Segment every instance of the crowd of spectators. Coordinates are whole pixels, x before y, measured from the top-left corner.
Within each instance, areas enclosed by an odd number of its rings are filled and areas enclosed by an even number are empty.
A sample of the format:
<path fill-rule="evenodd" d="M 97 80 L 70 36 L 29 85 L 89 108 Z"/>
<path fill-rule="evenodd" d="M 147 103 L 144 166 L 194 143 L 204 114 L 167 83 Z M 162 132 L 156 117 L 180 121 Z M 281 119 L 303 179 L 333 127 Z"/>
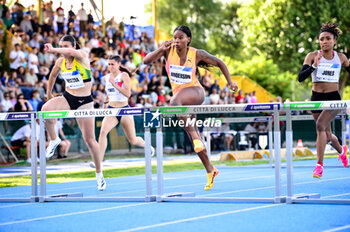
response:
<path fill-rule="evenodd" d="M 123 65 L 130 69 L 134 73 L 131 77 L 132 89 L 132 95 L 129 100 L 131 106 L 154 106 L 169 105 L 171 94 L 170 83 L 165 70 L 165 60 L 161 59 L 152 65 L 144 65 L 142 61 L 147 54 L 157 49 L 157 45 L 153 38 L 144 33 L 139 37 L 132 40 L 125 38 L 124 33 L 125 26 L 123 22 L 118 23 L 112 18 L 106 22 L 106 33 L 103 33 L 102 26 L 95 23 L 91 10 L 88 14 L 81 2 L 81 9 L 63 9 L 61 4 L 55 11 L 52 6 L 52 1 L 43 3 L 43 24 L 39 24 L 38 13 L 33 5 L 25 7 L 17 1 L 11 8 L 6 8 L 6 0 L 2 0 L 1 7 L 2 24 L 16 36 L 11 39 L 10 65 L 10 72 L 4 71 L 0 72 L 1 84 L 1 110 L 6 111 L 13 110 L 17 111 L 40 110 L 45 100 L 46 87 L 49 74 L 57 58 L 55 54 L 46 53 L 44 49 L 44 43 L 51 43 L 54 47 L 58 47 L 59 38 L 66 34 L 74 35 L 83 50 L 90 54 L 93 87 L 92 92 L 96 108 L 102 107 L 106 96 L 104 83 L 102 77 L 108 73 L 107 66 L 107 60 L 110 55 L 121 55 Z M 226 88 L 221 89 L 217 80 L 213 81 L 213 75 L 206 70 L 200 78 L 207 95 L 205 104 L 224 104 L 257 102 L 254 91 L 243 96 L 242 90 L 237 94 L 232 93 Z M 54 88 L 54 94 L 59 95 L 64 89 L 64 81 L 59 75 Z"/>

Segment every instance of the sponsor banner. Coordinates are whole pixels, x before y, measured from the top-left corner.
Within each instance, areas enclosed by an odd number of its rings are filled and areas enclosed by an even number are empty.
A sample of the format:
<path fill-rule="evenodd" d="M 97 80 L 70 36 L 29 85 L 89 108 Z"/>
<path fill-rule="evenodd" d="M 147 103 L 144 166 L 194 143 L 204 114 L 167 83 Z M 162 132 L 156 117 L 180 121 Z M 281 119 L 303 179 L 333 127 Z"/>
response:
<path fill-rule="evenodd" d="M 287 105 L 289 105 L 291 110 L 296 109 L 318 109 L 322 106 L 322 102 L 304 102 L 300 103 L 285 103 L 284 106 L 285 109 Z"/>
<path fill-rule="evenodd" d="M 285 109 L 288 104 L 293 111 L 293 109 L 295 110 L 299 109 L 300 110 L 304 109 L 307 110 L 316 109 L 323 110 L 342 109 L 348 109 L 350 106 L 350 101 L 326 101 L 322 102 L 305 102 L 289 103 L 285 103 L 284 105 Z"/>
<path fill-rule="evenodd" d="M 260 112 L 265 111 L 272 111 L 274 110 L 274 106 L 277 105 L 278 110 L 280 110 L 280 105 L 279 103 L 275 104 L 277 103 L 273 104 L 250 104 L 246 105 L 245 109 L 243 110 L 246 111 L 256 111 Z"/>
<path fill-rule="evenodd" d="M 31 114 L 35 114 L 34 118 L 35 116 L 36 118 L 36 114 L 34 113 L 8 113 L 7 118 L 6 116 L 6 120 L 26 120 L 31 119 Z"/>
<path fill-rule="evenodd" d="M 43 116 L 43 118 L 63 118 L 67 116 L 68 112 L 69 111 L 54 111 L 50 112 L 43 112 L 38 114 L 42 114 Z"/>
<path fill-rule="evenodd" d="M 235 117 L 231 118 L 219 118 L 216 120 L 222 120 L 223 123 L 227 122 L 230 123 L 247 122 L 266 122 L 273 119 L 271 118 L 273 117 L 240 117 L 236 118 Z"/>
<path fill-rule="evenodd" d="M 144 113 L 144 109 L 142 108 L 124 108 L 120 109 L 120 111 L 118 115 L 143 115 Z"/>
<path fill-rule="evenodd" d="M 177 114 L 186 113 L 188 109 L 188 107 L 183 106 L 180 106 L 176 107 L 156 107 L 155 109 L 160 111 L 163 114 Z"/>
<path fill-rule="evenodd" d="M 242 112 L 243 106 L 242 109 L 232 105 L 213 106 L 207 105 L 209 106 L 188 106 L 188 108 L 187 113 L 192 114 L 197 114 L 216 113 L 229 113 L 238 112 Z"/>

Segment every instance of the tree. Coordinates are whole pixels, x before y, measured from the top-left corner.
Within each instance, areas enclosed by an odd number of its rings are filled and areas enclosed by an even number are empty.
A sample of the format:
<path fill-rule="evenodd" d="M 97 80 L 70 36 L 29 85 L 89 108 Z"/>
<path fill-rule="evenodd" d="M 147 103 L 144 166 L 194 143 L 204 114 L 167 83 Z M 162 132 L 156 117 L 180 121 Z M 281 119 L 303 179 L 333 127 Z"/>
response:
<path fill-rule="evenodd" d="M 185 25 L 189 26 L 193 34 L 192 39 L 191 46 L 205 50 L 216 55 L 218 54 L 229 55 L 234 58 L 238 58 L 240 53 L 239 52 L 233 53 L 232 51 L 238 50 L 240 46 L 241 35 L 238 30 L 239 26 L 236 12 L 239 7 L 239 4 L 234 2 L 232 3 L 224 4 L 219 1 L 209 0 L 198 0 L 194 1 L 176 0 L 158 0 L 157 3 L 159 28 L 172 35 L 175 28 L 180 25 Z M 146 11 L 151 12 L 151 3 L 146 9 Z"/>

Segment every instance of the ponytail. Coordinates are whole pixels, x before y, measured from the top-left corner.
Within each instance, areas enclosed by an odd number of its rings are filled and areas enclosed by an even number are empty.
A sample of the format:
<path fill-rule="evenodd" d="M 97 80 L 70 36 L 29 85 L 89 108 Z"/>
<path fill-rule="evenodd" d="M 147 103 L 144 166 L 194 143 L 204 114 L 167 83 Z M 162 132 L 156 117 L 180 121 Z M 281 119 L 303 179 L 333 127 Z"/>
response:
<path fill-rule="evenodd" d="M 120 64 L 119 69 L 120 71 L 125 72 L 129 75 L 130 79 L 133 73 L 127 68 L 121 65 Z"/>

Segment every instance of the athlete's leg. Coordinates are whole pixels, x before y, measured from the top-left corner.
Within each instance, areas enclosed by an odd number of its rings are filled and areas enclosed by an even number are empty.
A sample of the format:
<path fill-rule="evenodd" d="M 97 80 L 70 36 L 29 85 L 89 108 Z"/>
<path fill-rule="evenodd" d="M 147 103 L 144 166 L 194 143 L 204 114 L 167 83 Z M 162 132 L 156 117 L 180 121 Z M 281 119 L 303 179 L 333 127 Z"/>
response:
<path fill-rule="evenodd" d="M 102 162 L 105 154 L 105 152 L 107 145 L 107 136 L 110 131 L 118 124 L 118 121 L 115 116 L 107 116 L 106 118 L 105 116 L 102 122 L 101 130 L 100 131 L 98 145 L 99 143 L 99 152 L 100 162 Z"/>
<path fill-rule="evenodd" d="M 327 110 L 323 110 L 321 113 L 313 114 L 316 123 L 317 139 L 316 143 L 318 160 L 319 163 L 323 163 L 324 153 L 326 145 L 328 141 L 332 141 L 333 144 L 334 142 L 334 147 L 338 152 L 342 150 L 341 146 L 337 140 L 336 136 L 333 135 L 331 131 L 331 127 L 330 123 L 335 117 L 339 112 L 340 111 L 333 110 L 331 111 Z"/>
<path fill-rule="evenodd" d="M 64 110 L 68 110 L 71 108 L 70 107 L 67 101 L 63 96 L 58 96 L 60 97 L 55 97 L 51 99 L 43 105 L 42 110 L 43 111 L 49 111 Z M 51 140 L 55 140 L 56 138 L 56 136 L 55 129 L 54 129 L 57 119 L 45 119 L 45 126 Z"/>
<path fill-rule="evenodd" d="M 200 87 L 189 87 L 181 90 L 176 94 L 174 96 L 171 101 L 171 105 L 177 106 L 186 105 L 200 105 L 203 103 L 204 99 L 204 92 L 202 88 Z M 207 155 L 207 152 L 205 148 L 203 150 L 197 153 L 203 164 L 207 172 L 208 173 L 209 173 L 213 172 L 214 168 L 211 163 Z M 196 124 L 193 126 L 189 124 L 183 128 L 185 129 L 185 130 L 189 136 L 193 144 L 193 140 L 201 140 L 199 132 L 196 126 Z M 187 121 L 188 120 L 192 120 L 196 118 L 196 116 L 195 115 L 187 116 L 178 115 L 177 117 L 181 120 Z"/>
<path fill-rule="evenodd" d="M 120 122 L 123 128 L 125 134 L 127 138 L 131 145 L 135 145 L 141 147 L 145 147 L 145 142 L 142 137 L 137 137 L 136 135 L 134 121 L 133 116 L 129 115 L 121 117 L 121 122 Z"/>
<path fill-rule="evenodd" d="M 100 173 L 101 171 L 101 161 L 99 157 L 99 145 L 96 140 L 95 137 L 95 118 L 91 117 L 92 118 L 77 118 L 77 122 L 82 133 L 83 137 L 84 140 L 94 161 L 96 168 L 96 173 Z M 89 102 L 91 103 L 85 104 L 83 105 L 78 108 L 79 110 L 84 109 L 92 109 L 93 107 L 93 102 Z"/>

